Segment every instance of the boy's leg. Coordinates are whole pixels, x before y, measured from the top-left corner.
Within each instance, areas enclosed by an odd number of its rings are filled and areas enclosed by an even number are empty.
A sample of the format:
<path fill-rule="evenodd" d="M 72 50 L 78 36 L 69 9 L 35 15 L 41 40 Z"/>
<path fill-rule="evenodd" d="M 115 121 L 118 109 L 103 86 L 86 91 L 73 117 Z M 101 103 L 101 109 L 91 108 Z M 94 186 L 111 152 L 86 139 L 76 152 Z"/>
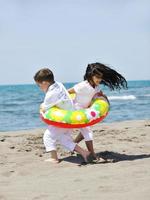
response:
<path fill-rule="evenodd" d="M 85 141 L 86 146 L 89 152 L 91 152 L 94 157 L 95 159 L 96 157 L 96 155 L 94 151 L 93 144 L 93 140 L 90 139 L 92 138 L 88 138 L 87 141 Z M 84 137 L 80 132 L 74 140 L 74 142 L 78 144 L 78 143 L 84 139 Z M 88 133 L 83 134 L 85 135 L 86 138 L 88 135 Z"/>
<path fill-rule="evenodd" d="M 85 141 L 86 145 L 87 148 L 89 152 L 93 155 L 94 159 L 97 159 L 96 153 L 95 153 L 93 145 L 93 141 L 92 140 L 90 141 Z"/>
<path fill-rule="evenodd" d="M 77 143 L 74 149 L 74 151 L 75 151 L 81 155 L 84 159 L 85 162 L 90 162 L 94 159 L 91 158 L 91 153 L 90 152 L 85 150 L 82 148 L 81 148 Z"/>
<path fill-rule="evenodd" d="M 84 158 L 85 162 L 88 162 L 89 161 L 89 157 L 90 153 L 89 151 L 85 150 L 78 145 L 74 142 L 73 141 L 72 136 L 71 138 L 72 130 L 73 129 L 61 129 L 61 133 L 59 134 L 60 138 L 60 143 L 66 148 L 71 151 L 75 151 L 79 153 Z"/>
<path fill-rule="evenodd" d="M 54 163 L 58 163 L 59 161 L 57 154 L 56 147 L 56 141 L 57 139 L 54 131 L 52 126 L 48 126 L 48 128 L 45 132 L 43 138 L 44 143 L 46 150 L 46 152 L 50 153 L 50 158 L 44 161 L 48 161 Z"/>

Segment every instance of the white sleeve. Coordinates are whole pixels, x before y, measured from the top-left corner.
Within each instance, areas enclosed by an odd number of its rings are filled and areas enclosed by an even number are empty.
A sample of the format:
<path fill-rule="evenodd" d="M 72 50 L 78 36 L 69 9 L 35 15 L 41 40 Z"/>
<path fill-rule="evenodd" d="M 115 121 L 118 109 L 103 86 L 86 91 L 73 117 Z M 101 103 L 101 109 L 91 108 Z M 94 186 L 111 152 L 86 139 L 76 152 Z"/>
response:
<path fill-rule="evenodd" d="M 79 83 L 75 85 L 74 85 L 73 89 L 74 87 L 75 93 L 82 93 L 82 90 L 83 92 L 85 88 L 83 82 L 82 82 L 80 83 Z"/>
<path fill-rule="evenodd" d="M 55 93 L 52 91 L 48 92 L 47 92 L 45 96 L 44 101 L 42 105 L 42 107 L 46 110 L 47 110 L 53 106 L 60 102 L 60 99 L 59 101 L 57 93 Z"/>

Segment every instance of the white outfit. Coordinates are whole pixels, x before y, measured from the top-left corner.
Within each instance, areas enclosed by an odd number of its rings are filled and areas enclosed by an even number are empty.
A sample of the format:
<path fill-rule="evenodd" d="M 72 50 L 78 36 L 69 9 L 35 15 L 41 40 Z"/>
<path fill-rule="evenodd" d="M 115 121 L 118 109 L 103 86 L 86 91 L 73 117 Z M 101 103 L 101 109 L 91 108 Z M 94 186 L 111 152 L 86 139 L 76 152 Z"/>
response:
<path fill-rule="evenodd" d="M 63 145 L 66 149 L 68 149 L 70 151 L 74 151 L 76 144 L 77 143 L 74 143 L 71 136 L 72 130 L 73 129 L 60 128 L 50 125 L 48 125 L 48 127 L 44 134 L 43 139 L 45 147 L 47 152 L 54 150 L 56 150 L 56 144 L 58 140 L 62 146 Z"/>
<path fill-rule="evenodd" d="M 75 91 L 76 95 L 74 102 L 75 109 L 87 108 L 91 103 L 91 101 L 94 95 L 100 91 L 98 86 L 97 86 L 94 88 L 90 85 L 88 81 L 83 81 L 77 84 L 73 87 Z M 90 128 L 91 127 L 80 128 L 81 133 L 83 136 L 85 140 L 85 141 L 89 141 L 93 140 L 93 134 Z"/>
<path fill-rule="evenodd" d="M 64 109 L 69 109 L 69 110 L 73 108 L 73 103 L 69 95 L 69 94 L 65 88 L 62 83 L 56 82 L 50 86 L 49 87 L 46 93 L 43 104 L 42 103 L 42 108 L 43 106 L 44 110 L 48 110 L 51 107 L 55 105 L 57 105 L 57 107 Z"/>
<path fill-rule="evenodd" d="M 76 95 L 75 99 L 74 101 L 76 106 L 78 106 L 82 108 L 87 108 L 89 106 L 94 95 L 100 91 L 98 86 L 97 86 L 94 88 L 90 85 L 88 81 L 83 81 L 77 84 L 73 87 L 75 91 Z"/>
<path fill-rule="evenodd" d="M 44 134 L 43 138 L 45 147 L 47 152 L 49 151 L 56 150 L 56 142 L 59 141 L 61 145 L 62 145 L 68 149 L 68 150 L 73 151 L 76 145 L 76 143 L 74 143 L 71 137 L 72 129 L 60 128 L 50 125 L 48 125 L 48 127 Z M 73 105 L 72 100 L 71 100 L 67 91 L 63 85 L 64 84 L 58 83 L 60 82 L 55 82 L 54 84 L 49 87 L 47 92 L 46 93 L 44 101 L 42 104 L 42 107 L 46 110 L 55 105 L 63 109 L 73 109 Z"/>

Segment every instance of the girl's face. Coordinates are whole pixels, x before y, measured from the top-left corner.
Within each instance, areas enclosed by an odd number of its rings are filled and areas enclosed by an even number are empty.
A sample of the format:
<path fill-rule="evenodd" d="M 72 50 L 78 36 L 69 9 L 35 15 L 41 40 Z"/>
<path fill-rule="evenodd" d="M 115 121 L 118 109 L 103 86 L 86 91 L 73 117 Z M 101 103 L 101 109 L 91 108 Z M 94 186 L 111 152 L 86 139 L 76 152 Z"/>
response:
<path fill-rule="evenodd" d="M 94 75 L 93 77 L 92 75 L 92 82 L 93 82 L 95 86 L 97 86 L 101 83 L 102 79 L 102 77 Z"/>
<path fill-rule="evenodd" d="M 44 82 L 36 82 L 36 83 L 40 88 L 43 92 L 47 92 L 48 88 L 50 85 L 50 83 L 46 81 L 42 81 Z"/>

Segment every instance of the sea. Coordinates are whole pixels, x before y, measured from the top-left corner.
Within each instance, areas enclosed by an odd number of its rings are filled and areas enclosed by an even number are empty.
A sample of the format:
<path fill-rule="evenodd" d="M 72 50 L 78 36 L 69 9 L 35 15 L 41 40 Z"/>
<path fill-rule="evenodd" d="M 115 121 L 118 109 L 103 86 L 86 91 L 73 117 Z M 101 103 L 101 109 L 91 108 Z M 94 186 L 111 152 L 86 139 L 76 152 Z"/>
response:
<path fill-rule="evenodd" d="M 47 126 L 40 120 L 39 113 L 39 105 L 41 104 L 44 97 L 44 93 L 34 84 L 25 84 L 23 85 L 0 85 L 0 131 L 2 132 L 11 131 L 24 130 L 38 128 L 43 128 Z M 121 121 L 131 120 L 135 120 L 150 119 L 150 80 L 140 80 L 136 81 L 128 81 L 128 89 L 123 89 L 114 91 L 110 91 L 107 87 L 101 86 L 101 90 L 107 95 L 111 105 L 109 113 L 107 117 L 100 123 L 109 123 Z M 65 87 L 68 88 L 72 87 L 76 83 L 64 83 Z"/>

